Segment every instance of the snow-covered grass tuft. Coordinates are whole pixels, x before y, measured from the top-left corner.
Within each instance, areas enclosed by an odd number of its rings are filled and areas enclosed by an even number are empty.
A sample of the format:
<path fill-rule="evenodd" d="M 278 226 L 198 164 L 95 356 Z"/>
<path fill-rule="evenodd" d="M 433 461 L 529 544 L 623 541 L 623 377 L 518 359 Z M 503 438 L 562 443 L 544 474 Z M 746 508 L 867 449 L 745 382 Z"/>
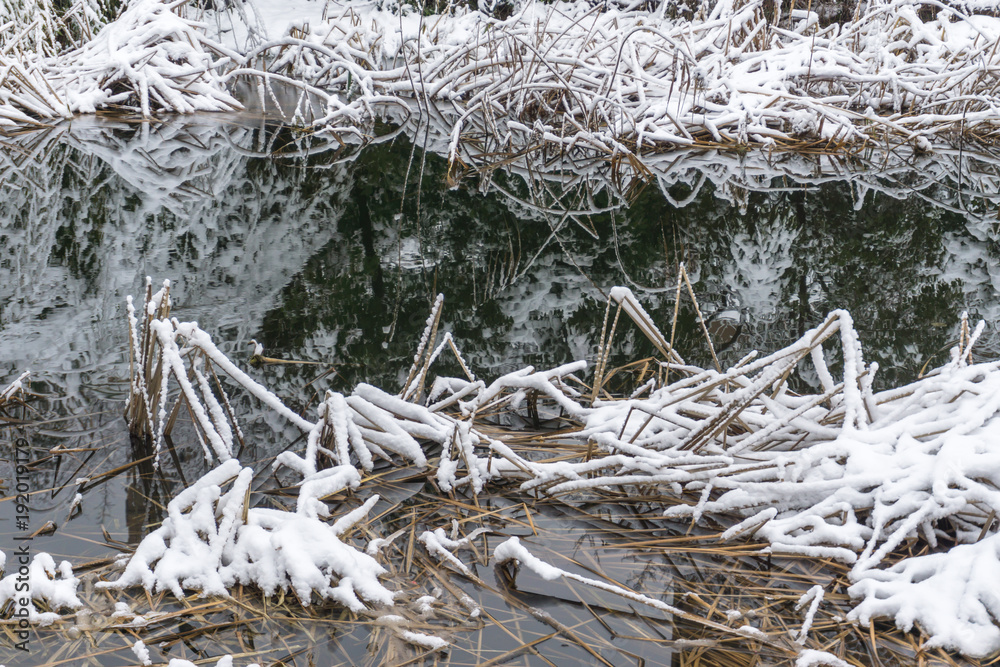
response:
<path fill-rule="evenodd" d="M 310 605 L 314 594 L 320 599 L 331 600 L 356 612 L 365 609 L 367 603 L 379 606 L 393 605 L 393 595 L 378 579 L 386 571 L 375 559 L 341 540 L 341 536 L 365 515 L 378 498 L 374 496 L 359 509 L 331 524 L 321 520 L 313 499 L 343 490 L 358 481 L 355 470 L 329 469 L 315 488 L 304 484 L 297 511 L 293 512 L 248 506 L 253 471 L 231 458 L 172 499 L 162 526 L 146 536 L 129 559 L 120 577 L 114 582 L 101 584 L 103 588 L 122 589 L 139 585 L 151 591 L 166 590 L 181 598 L 186 588 L 204 595 L 227 596 L 230 588 L 238 584 L 256 586 L 268 597 L 280 591 L 292 591 L 304 606 Z"/>
<path fill-rule="evenodd" d="M 12 605 L 14 618 L 23 619 L 43 626 L 51 624 L 61 618 L 59 611 L 77 609 L 83 605 L 77 595 L 79 580 L 75 577 L 69 561 L 62 561 L 58 566 L 50 555 L 44 552 L 36 553 L 28 564 L 21 552 L 15 552 L 14 557 L 7 561 L 7 575 L 0 580 L 0 610 Z M 0 556 L 0 572 L 4 572 L 4 558 Z M 47 610 L 40 610 L 38 604 Z"/>

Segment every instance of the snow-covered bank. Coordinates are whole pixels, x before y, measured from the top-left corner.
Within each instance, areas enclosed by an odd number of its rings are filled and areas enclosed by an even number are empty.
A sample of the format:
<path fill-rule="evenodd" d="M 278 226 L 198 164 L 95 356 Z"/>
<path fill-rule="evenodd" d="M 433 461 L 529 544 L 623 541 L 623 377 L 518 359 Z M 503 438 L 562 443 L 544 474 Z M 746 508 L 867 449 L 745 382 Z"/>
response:
<path fill-rule="evenodd" d="M 385 105 L 444 115 L 451 127 L 451 155 L 462 142 L 475 142 L 483 151 L 509 153 L 545 145 L 615 154 L 640 153 L 643 149 L 718 144 L 793 146 L 815 141 L 832 148 L 891 139 L 925 150 L 937 136 L 965 135 L 988 140 L 996 131 L 1000 20 L 914 0 L 867 3 L 851 22 L 820 27 L 816 14 L 799 9 L 768 18 L 763 0 L 726 0 L 703 4 L 693 20 L 667 19 L 665 2 L 653 11 L 626 11 L 578 2 L 519 2 L 510 18 L 500 20 L 461 5 L 442 15 L 423 16 L 408 6 L 359 1 L 288 5 L 268 1 L 237 6 L 223 14 L 206 13 L 183 2 L 134 0 L 123 14 L 83 44 L 55 55 L 36 49 L 1 55 L 3 66 L 19 73 L 0 83 L 0 117 L 7 122 L 34 122 L 109 107 L 149 114 L 234 108 L 231 86 L 250 78 L 265 101 L 272 81 L 290 85 L 307 97 L 291 112 L 297 121 L 341 131 L 366 132 Z"/>
<path fill-rule="evenodd" d="M 448 16 L 396 15 L 354 2 L 326 9 L 329 21 L 312 27 L 292 56 L 285 56 L 281 63 L 319 85 L 341 89 L 360 103 L 374 95 L 405 96 L 432 105 L 452 121 L 452 144 L 474 137 L 484 151 L 513 153 L 541 142 L 614 154 L 641 151 L 643 147 L 671 147 L 705 143 L 787 145 L 808 140 L 834 145 L 852 144 L 893 135 L 923 149 L 937 133 L 970 132 L 984 136 L 992 134 L 996 103 L 992 74 L 1000 21 L 944 10 L 927 23 L 917 15 L 922 5 L 908 0 L 871 4 L 850 24 L 819 27 L 816 16 L 800 10 L 771 23 L 764 16 L 764 2 L 722 1 L 703 5 L 695 21 L 668 20 L 659 12 L 603 10 L 583 3 L 524 3 L 504 22 L 461 9 Z M 336 49 L 352 48 L 355 62 L 346 61 Z M 334 123 L 343 111 L 334 110 L 324 121 Z"/>
<path fill-rule="evenodd" d="M 85 19 L 65 26 L 63 32 L 79 32 L 91 38 L 67 45 L 55 27 L 30 40 L 33 25 L 17 14 L 23 3 L 3 2 L 4 14 L 13 15 L 0 40 L 0 65 L 7 73 L 0 85 L 0 125 L 35 124 L 107 108 L 138 112 L 147 117 L 154 113 L 233 110 L 241 105 L 224 89 L 219 69 L 240 56 L 205 36 L 202 24 L 181 16 L 185 2 L 133 1 L 116 19 L 97 30 L 101 23 L 98 5 L 80 4 Z M 30 21 L 69 23 L 72 12 L 57 18 L 51 6 L 41 5 Z M 23 35 L 17 28 L 26 28 Z"/>
<path fill-rule="evenodd" d="M 660 515 L 733 524 L 720 539 L 764 538 L 769 552 L 849 562 L 854 622 L 886 617 L 907 631 L 916 623 L 929 637 L 927 644 L 981 657 L 1000 651 L 999 608 L 990 587 L 1000 563 L 994 519 L 1000 508 L 1000 462 L 995 455 L 1000 409 L 1000 362 L 972 364 L 970 354 L 983 329 L 964 323 L 950 362 L 909 385 L 876 394 L 871 387 L 878 365 L 866 364 L 850 315 L 840 310 L 786 348 L 760 359 L 750 354 L 730 370 L 696 368 L 682 361 L 629 290 L 614 288 L 608 311 L 623 310 L 622 325 L 632 319 L 665 355 L 656 372 L 625 398 L 604 392 L 601 357 L 615 340 L 612 332 L 605 339 L 591 390 L 582 382 L 587 364 L 579 362 L 544 371 L 527 368 L 489 382 L 470 377 L 429 379 L 433 363 L 442 354 L 462 357 L 447 333 L 438 340 L 441 300 L 429 320 L 404 387 L 396 397 L 364 384 L 347 396 L 329 392 L 314 421 L 302 418 L 228 361 L 196 325 L 153 316 L 167 301 L 167 290 L 150 296 L 144 325 L 134 322 L 132 340 L 145 342 L 135 350 L 133 402 L 160 408 L 134 426 L 159 439 L 173 419 L 166 383 L 181 383 L 180 403 L 190 408 L 207 457 L 219 465 L 170 503 L 168 520 L 143 540 L 113 588 L 141 585 L 149 589 L 225 594 L 234 584 L 255 585 L 266 593 L 292 589 L 305 605 L 315 594 L 358 611 L 395 605 L 395 593 L 380 581 L 379 548 L 395 536 L 377 536 L 364 550 L 340 538 L 378 502 L 377 496 L 364 497 L 364 480 L 376 461 L 424 470 L 442 491 L 487 489 L 516 482 L 521 490 L 568 498 L 592 489 L 628 498 L 636 488 Z M 218 371 L 303 431 L 302 444 L 274 460 L 296 480 L 298 499 L 295 511 L 256 508 L 249 501 L 254 471 L 234 460 L 233 434 L 239 432 L 227 398 L 206 380 Z M 495 415 L 516 413 L 573 424 L 559 438 L 580 443 L 580 456 L 547 463 L 532 461 L 504 442 Z M 449 538 L 443 532 L 427 532 L 420 538 L 429 555 L 475 577 L 454 553 L 472 539 Z M 547 580 L 565 576 L 523 549 L 507 546 L 494 554 L 497 561 L 520 560 Z M 331 511 L 323 498 L 354 487 L 364 502 L 326 523 Z M 787 380 L 799 371 L 815 374 L 821 386 L 816 394 L 793 393 Z M 801 600 L 811 619 L 824 601 L 822 589 Z M 324 540 L 325 549 L 314 549 L 298 541 L 304 531 Z M 768 642 L 775 639 L 748 625 L 735 630 Z M 633 600 L 673 613 L 675 607 L 632 595 Z M 163 379 L 163 394 L 150 395 L 147 388 L 154 377 Z M 619 586 L 604 589 L 630 598 Z"/>

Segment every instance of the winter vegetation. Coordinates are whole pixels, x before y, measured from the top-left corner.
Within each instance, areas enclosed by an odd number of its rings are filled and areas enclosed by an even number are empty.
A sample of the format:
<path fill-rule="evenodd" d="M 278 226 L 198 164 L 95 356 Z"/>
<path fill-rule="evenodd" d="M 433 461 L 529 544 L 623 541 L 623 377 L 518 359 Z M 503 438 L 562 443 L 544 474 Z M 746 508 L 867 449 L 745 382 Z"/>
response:
<path fill-rule="evenodd" d="M 631 291 L 618 286 L 610 292 L 600 347 L 592 375 L 583 361 L 547 370 L 527 368 L 487 382 L 477 378 L 449 333 L 441 335 L 443 300 L 436 301 L 402 388 L 396 396 L 363 384 L 348 395 L 327 391 L 312 420 L 303 418 L 221 353 L 204 330 L 170 317 L 169 282 L 154 294 L 150 281 L 141 309 L 128 302 L 131 380 L 128 419 L 133 435 L 157 461 L 181 410 L 187 413 L 210 471 L 170 500 L 163 523 L 147 535 L 101 588 L 229 597 L 237 585 L 258 589 L 265 596 L 293 594 L 303 606 L 326 601 L 371 618 L 403 642 L 426 651 L 448 650 L 448 637 L 413 630 L 413 616 L 399 616 L 400 605 L 431 608 L 388 585 L 382 553 L 408 529 L 380 535 L 363 526 L 381 498 L 364 490 L 388 471 L 411 469 L 449 497 L 474 503 L 492 489 L 505 488 L 573 504 L 593 493 L 607 501 L 641 498 L 649 522 L 678 520 L 722 528 L 714 537 L 723 542 L 761 541 L 762 553 L 845 564 L 852 610 L 837 622 L 867 626 L 879 619 L 926 635 L 923 644 L 984 658 L 1000 650 L 999 612 L 991 587 L 1000 564 L 996 530 L 998 472 L 992 455 L 1000 397 L 998 362 L 974 363 L 970 355 L 984 328 L 964 320 L 950 361 L 907 385 L 880 392 L 871 390 L 878 364 L 866 364 L 850 314 L 839 310 L 787 347 L 761 358 L 751 352 L 730 369 L 693 367 L 683 359 Z M 545 562 L 512 536 L 481 557 L 515 574 L 518 567 L 551 582 L 565 579 L 723 634 L 755 641 L 801 664 L 849 664 L 812 642 L 814 620 L 836 591 L 819 584 L 803 592 L 794 608 L 803 618 L 793 631 L 763 631 L 734 609 L 726 624 L 595 576 Z M 241 434 L 229 395 L 244 391 L 300 430 L 303 436 L 273 460 L 273 473 L 243 466 L 237 458 Z M 456 525 L 424 531 L 409 549 L 421 544 L 429 560 L 485 587 L 461 552 L 473 549 L 480 536 L 497 532 L 487 522 L 456 535 Z M 39 554 L 31 570 L 41 583 L 32 594 L 48 610 L 79 608 L 73 571 Z M 607 367 L 608 353 L 625 327 L 636 327 L 659 353 L 627 369 Z M 295 509 L 256 506 L 251 500 L 255 476 L 281 473 L 292 485 Z M 517 443 L 552 439 L 576 445 L 576 456 L 538 457 Z M 441 355 L 452 355 L 465 376 L 430 378 Z M 360 502 L 335 514 L 326 500 L 353 489 Z M 0 582 L 3 605 L 11 597 L 12 575 Z M 691 288 L 682 267 L 676 298 Z M 809 377 L 814 391 L 795 391 Z M 39 622 L 57 620 L 34 611 Z"/>
<path fill-rule="evenodd" d="M 926 150 L 937 140 L 959 137 L 989 141 L 995 136 L 997 47 L 1000 20 L 964 3 L 906 0 L 859 2 L 843 21 L 823 22 L 813 7 L 751 0 L 722 0 L 689 7 L 666 1 L 649 3 L 517 2 L 424 4 L 351 1 L 284 5 L 248 2 L 207 9 L 193 2 L 138 0 L 121 6 L 82 0 L 64 11 L 47 2 L 3 0 L 0 19 L 17 28 L 3 31 L 1 64 L 9 74 L 0 85 L 0 118 L 7 124 L 41 123 L 108 108 L 148 115 L 239 109 L 238 89 L 262 103 L 292 98 L 285 110 L 293 122 L 363 139 L 371 134 L 374 121 L 388 113 L 443 118 L 450 130 L 450 158 L 458 160 L 460 144 L 473 142 L 482 153 L 511 155 L 541 147 L 616 158 L 683 146 L 858 147 L 874 141 Z"/>
<path fill-rule="evenodd" d="M 241 609 L 247 599 L 307 615 L 317 608 L 367 623 L 392 641 L 394 662 L 449 655 L 467 629 L 495 620 L 456 580 L 485 591 L 514 591 L 536 580 L 599 596 L 600 607 L 696 627 L 718 641 L 741 641 L 797 666 L 846 664 L 843 637 L 895 626 L 920 658 L 936 647 L 984 661 L 1000 652 L 1000 604 L 992 587 L 1000 571 L 996 445 L 1000 365 L 974 355 L 990 333 L 964 316 L 949 361 L 897 386 L 878 389 L 879 364 L 867 362 L 851 314 L 839 309 L 775 349 L 729 361 L 715 348 L 685 266 L 669 290 L 610 289 L 596 359 L 494 374 L 488 380 L 447 325 L 442 297 L 437 298 L 397 392 L 363 383 L 342 391 L 319 389 L 306 410 L 252 376 L 226 343 L 172 312 L 170 282 L 128 303 L 128 427 L 136 466 L 185 468 L 173 438 L 196 441 L 204 473 L 162 501 L 162 516 L 115 560 L 97 564 L 96 594 L 116 601 L 110 626 L 135 633 L 163 616 L 137 613 L 138 600 Z M 0 155 L 0 175 L 33 184 L 32 215 L 60 209 L 62 172 L 38 177 L 51 153 L 64 147 L 55 130 L 17 134 L 82 114 L 114 112 L 148 118 L 163 114 L 269 108 L 316 134 L 293 144 L 298 152 L 345 151 L 332 168 L 343 187 L 310 203 L 324 217 L 341 216 L 353 145 L 383 141 L 397 131 L 422 136 L 423 148 L 446 158 L 450 184 L 472 173 L 512 211 L 549 224 L 552 239 L 572 224 L 596 236 L 587 214 L 624 208 L 638 183 L 653 183 L 669 202 L 679 190 L 692 202 L 704 187 L 741 208 L 778 175 L 813 186 L 841 176 L 839 164 L 743 155 L 747 146 L 837 151 L 882 169 L 854 179 L 856 209 L 869 192 L 918 194 L 965 219 L 978 245 L 954 234 L 941 278 L 992 289 L 991 236 L 1000 171 L 989 156 L 970 157 L 962 142 L 995 142 L 1000 22 L 986 6 L 911 0 L 859 3 L 842 20 L 828 21 L 809 5 L 730 0 L 691 6 L 651 2 L 310 3 L 283 11 L 273 3 L 131 2 L 0 0 L 0 128 L 19 150 Z M 654 593 L 570 558 L 540 555 L 531 500 L 578 512 L 594 504 L 634 508 L 636 529 L 622 538 L 638 550 L 660 539 L 687 546 L 710 541 L 717 555 L 811 563 L 805 586 L 782 591 L 790 610 L 776 625 L 737 605 L 723 610 L 664 584 Z M 72 165 L 72 179 L 113 171 L 146 199 L 112 205 L 136 209 L 132 239 L 148 233 L 145 213 L 161 203 L 181 221 L 172 236 L 211 237 L 215 229 L 190 214 L 205 173 L 227 183 L 238 170 L 211 138 L 198 142 L 145 130 L 142 141 L 110 150 L 107 164 Z M 14 561 L 0 552 L 0 611 L 22 610 L 39 627 L 72 621 L 78 635 L 95 589 L 45 552 L 33 555 L 28 604 L 17 598 Z M 774 239 L 736 235 L 727 241 L 736 260 L 725 280 L 750 309 L 772 302 L 787 250 L 805 232 L 776 224 Z M 37 290 L 63 283 L 38 256 L 63 227 L 20 224 L 26 187 L 0 202 L 0 228 L 20 265 L 36 267 Z M 239 248 L 211 256 L 239 265 L 250 251 L 307 253 L 336 234 L 309 218 L 279 243 L 252 228 Z M 703 332 L 709 363 L 686 362 L 674 343 L 683 299 Z M 283 447 L 264 462 L 247 458 L 253 443 L 244 421 L 248 403 L 257 406 Z M 548 614 L 511 596 L 507 600 L 600 663 L 604 649 Z M 27 370 L 0 386 L 0 424 L 16 424 L 28 407 Z M 651 345 L 656 355 L 616 367 L 612 358 L 627 329 Z M 251 183 L 259 211 L 279 209 L 289 198 L 272 181 Z M 255 216 L 241 201 L 216 204 L 214 223 Z M 408 484 L 433 490 L 437 513 L 409 506 Z M 646 310 L 651 293 L 675 303 L 672 322 L 659 321 Z M 486 289 L 515 286 L 520 258 L 489 277 Z M 517 498 L 518 518 L 499 526 L 495 499 Z M 136 633 L 130 650 L 141 664 L 152 664 L 150 648 Z M 544 298 L 520 281 L 517 303 Z M 80 476 L 71 516 L 93 480 Z M 248 319 L 232 308 L 221 316 L 238 329 Z M 401 277 L 407 260 L 400 235 L 394 261 Z M 269 153 L 248 132 L 241 151 Z M 534 650 L 528 640 L 494 662 Z M 944 195 L 935 186 L 948 178 L 960 185 Z M 234 657 L 211 655 L 219 667 L 232 667 Z M 55 317 L 90 317 L 84 307 Z M 25 299 L 9 298 L 15 318 Z M 414 583 L 416 567 L 433 588 Z"/>

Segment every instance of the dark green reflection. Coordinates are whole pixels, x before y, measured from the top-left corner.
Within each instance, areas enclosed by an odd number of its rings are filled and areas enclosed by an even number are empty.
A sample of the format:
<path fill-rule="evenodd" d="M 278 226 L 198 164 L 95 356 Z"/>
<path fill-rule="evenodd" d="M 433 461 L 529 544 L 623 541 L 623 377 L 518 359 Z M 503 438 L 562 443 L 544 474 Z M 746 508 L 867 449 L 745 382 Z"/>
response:
<path fill-rule="evenodd" d="M 436 155 L 421 156 L 403 137 L 362 151 L 352 166 L 353 187 L 346 193 L 339 237 L 319 248 L 284 288 L 278 305 L 264 316 L 260 338 L 277 355 L 337 362 L 341 388 L 365 381 L 395 389 L 409 364 L 435 292 L 446 295 L 445 324 L 454 334 L 474 370 L 488 377 L 529 364 L 548 366 L 594 355 L 604 314 L 605 292 L 616 283 L 631 286 L 666 331 L 672 318 L 678 263 L 684 261 L 723 363 L 734 363 L 750 349 L 772 350 L 792 341 L 836 307 L 852 312 L 869 360 L 880 362 L 879 387 L 910 381 L 930 356 L 949 344 L 962 309 L 990 318 L 999 303 L 987 281 L 974 288 L 958 276 L 972 256 L 994 257 L 998 246 L 992 229 L 983 237 L 974 217 L 927 202 L 932 197 L 947 201 L 954 187 L 945 182 L 901 199 L 873 189 L 862 195 L 849 178 L 799 185 L 781 176 L 733 196 L 733 182 L 701 181 L 696 169 L 663 189 L 651 182 L 626 207 L 604 190 L 582 184 L 550 195 L 549 208 L 578 209 L 571 215 L 524 205 L 538 199 L 539 184 L 501 172 L 485 185 L 478 178 L 466 178 L 457 189 L 446 187 L 447 161 Z M 712 361 L 692 307 L 685 293 L 676 344 L 688 360 L 707 366 Z M 624 323 L 615 339 L 617 363 L 652 354 L 652 347 Z M 460 372 L 449 355 L 442 355 L 444 373 Z M 578 212 L 582 201 L 598 212 Z"/>
<path fill-rule="evenodd" d="M 874 169 L 875 158 L 836 163 L 825 157 L 681 153 L 651 163 L 641 180 L 597 163 L 568 163 L 539 173 L 523 162 L 449 181 L 446 160 L 432 151 L 424 153 L 401 134 L 360 150 L 265 124 L 221 123 L 213 117 L 151 125 L 91 122 L 10 138 L 0 155 L 5 190 L 0 198 L 0 265 L 11 278 L 0 283 L 0 372 L 5 376 L 25 367 L 40 369 L 70 393 L 115 373 L 125 354 L 121 307 L 126 293 L 139 294 L 145 274 L 175 280 L 176 315 L 197 320 L 232 354 L 245 361 L 251 337 L 264 342 L 267 356 L 335 364 L 332 386 L 344 390 L 362 380 L 395 390 L 405 374 L 435 294 L 446 295 L 444 321 L 475 372 L 487 379 L 530 363 L 541 367 L 594 356 L 609 287 L 630 286 L 667 332 L 672 317 L 678 266 L 684 261 L 723 364 L 733 363 L 752 348 L 768 351 L 790 342 L 836 307 L 852 312 L 869 360 L 880 361 L 879 387 L 911 380 L 930 357 L 942 362 L 962 309 L 990 322 L 981 352 L 995 348 L 995 323 L 1000 311 L 996 210 L 999 169 L 991 157 L 942 154 Z M 712 363 L 689 298 L 683 296 L 676 346 L 688 360 L 704 366 Z M 313 366 L 279 366 L 257 372 L 287 395 L 320 372 Z M 616 364 L 650 355 L 651 346 L 626 322 L 615 337 Z M 438 372 L 456 375 L 460 369 L 446 352 Z"/>

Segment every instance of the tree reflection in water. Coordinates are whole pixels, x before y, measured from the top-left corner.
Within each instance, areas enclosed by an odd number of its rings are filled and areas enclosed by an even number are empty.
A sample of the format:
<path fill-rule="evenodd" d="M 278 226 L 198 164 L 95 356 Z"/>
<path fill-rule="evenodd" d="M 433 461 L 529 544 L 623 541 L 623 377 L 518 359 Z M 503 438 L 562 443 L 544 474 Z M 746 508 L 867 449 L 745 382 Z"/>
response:
<path fill-rule="evenodd" d="M 145 275 L 174 280 L 175 314 L 203 325 L 231 358 L 247 360 L 250 339 L 263 341 L 266 356 L 333 364 L 337 372 L 303 388 L 324 371 L 313 365 L 270 365 L 252 373 L 295 406 L 305 408 L 317 388 L 348 388 L 363 380 L 393 391 L 400 386 L 435 294 L 446 295 L 443 326 L 453 333 L 472 369 L 484 379 L 529 364 L 546 367 L 582 357 L 593 361 L 610 286 L 624 284 L 633 290 L 666 331 L 672 317 L 679 263 L 684 263 L 724 366 L 754 348 L 767 351 L 786 345 L 836 307 L 851 310 L 869 360 L 880 361 L 879 387 L 909 381 L 929 357 L 947 349 L 962 309 L 990 323 L 979 352 L 995 355 L 1000 309 L 996 220 L 1000 174 L 995 158 L 955 151 L 926 156 L 871 154 L 838 161 L 824 156 L 684 152 L 651 157 L 639 165 L 527 153 L 496 165 L 465 150 L 466 163 L 448 166 L 441 137 L 409 128 L 426 152 L 396 131 L 363 148 L 238 118 L 196 117 L 153 125 L 90 120 L 5 138 L 0 153 L 0 272 L 0 383 L 31 367 L 36 389 L 50 396 L 34 404 L 40 414 L 68 418 L 59 427 L 33 434 L 33 444 L 43 461 L 35 468 L 33 484 L 52 491 L 49 506 L 32 519 L 67 525 L 36 541 L 38 550 L 106 557 L 106 537 L 133 544 L 161 519 L 164 502 L 205 470 L 194 439 L 170 449 L 172 479 L 143 462 L 117 477 L 81 483 L 80 475 L 117 469 L 143 457 L 131 452 L 120 416 L 126 366 L 124 296 L 140 293 Z M 237 395 L 248 438 L 246 461 L 266 461 L 298 434 Z M 684 298 L 676 343 L 687 360 L 707 367 L 711 360 L 690 302 Z M 611 365 L 651 355 L 650 343 L 633 328 L 621 326 Z M 65 509 L 78 489 L 86 495 L 82 516 L 69 523 Z M 444 358 L 438 372 L 460 372 Z M 60 446 L 71 454 L 47 455 Z"/>

